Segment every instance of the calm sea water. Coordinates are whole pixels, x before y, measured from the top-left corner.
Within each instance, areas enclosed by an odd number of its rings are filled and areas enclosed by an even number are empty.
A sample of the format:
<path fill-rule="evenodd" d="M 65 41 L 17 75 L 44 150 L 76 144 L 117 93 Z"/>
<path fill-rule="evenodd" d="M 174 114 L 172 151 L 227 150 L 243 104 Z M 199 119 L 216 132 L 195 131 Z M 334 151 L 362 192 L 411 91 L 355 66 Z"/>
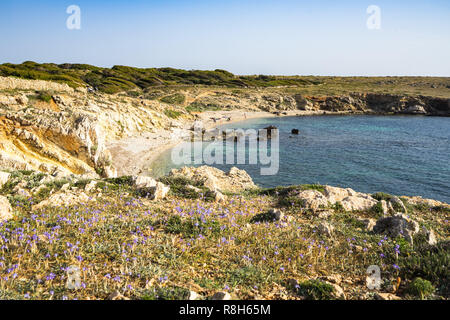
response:
<path fill-rule="evenodd" d="M 373 116 L 359 115 L 357 116 L 313 116 L 255 119 L 224 126 L 221 128 L 252 128 L 257 129 L 273 125 L 280 129 L 280 145 L 279 150 L 280 168 L 278 174 L 271 176 L 260 176 L 260 165 L 235 165 L 247 171 L 258 185 L 265 187 L 312 183 L 328 184 L 333 186 L 350 187 L 361 192 L 374 192 L 381 191 L 399 195 L 418 195 L 443 201 L 450 203 L 450 118 L 413 116 Z M 170 150 L 160 156 L 152 165 L 152 175 L 157 176 L 168 173 L 171 169 L 176 167 L 171 160 Z M 213 165 L 223 170 L 228 170 L 233 165 Z M 300 135 L 290 135 L 293 128 L 300 129 Z"/>

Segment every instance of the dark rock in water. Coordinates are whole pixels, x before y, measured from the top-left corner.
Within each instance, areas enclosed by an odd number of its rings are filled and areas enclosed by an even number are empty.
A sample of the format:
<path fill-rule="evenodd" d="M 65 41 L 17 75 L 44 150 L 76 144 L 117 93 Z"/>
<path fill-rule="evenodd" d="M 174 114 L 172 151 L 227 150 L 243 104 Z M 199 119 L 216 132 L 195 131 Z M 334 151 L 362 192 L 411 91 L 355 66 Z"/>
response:
<path fill-rule="evenodd" d="M 299 134 L 299 130 L 297 129 L 293 129 L 292 128 L 291 133 L 297 135 Z"/>
<path fill-rule="evenodd" d="M 271 126 L 265 127 L 264 130 L 267 130 L 267 139 L 271 139 L 272 138 L 272 134 L 276 135 L 276 131 L 274 131 L 278 129 L 278 128 L 272 125 Z"/>

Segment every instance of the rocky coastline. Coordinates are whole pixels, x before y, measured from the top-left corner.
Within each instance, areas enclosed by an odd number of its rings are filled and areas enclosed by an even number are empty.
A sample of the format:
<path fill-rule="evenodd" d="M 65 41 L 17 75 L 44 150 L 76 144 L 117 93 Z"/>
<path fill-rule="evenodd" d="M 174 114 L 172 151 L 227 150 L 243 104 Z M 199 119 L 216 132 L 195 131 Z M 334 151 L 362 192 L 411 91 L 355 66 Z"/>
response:
<path fill-rule="evenodd" d="M 145 167 L 163 151 L 175 145 L 190 135 L 190 129 L 195 122 L 202 122 L 207 130 L 222 124 L 260 117 L 348 114 L 402 114 L 437 116 L 450 116 L 450 99 L 419 96 L 408 96 L 373 93 L 356 93 L 339 96 L 311 96 L 295 93 L 286 93 L 279 89 L 250 89 L 242 90 L 201 88 L 181 89 L 175 93 L 183 96 L 183 103 L 166 103 L 164 99 L 148 99 L 120 94 L 111 95 L 97 92 L 89 92 L 84 88 L 74 89 L 65 85 L 44 81 L 0 77 L 0 129 L 1 145 L 0 166 L 4 168 L 37 170 L 55 175 L 78 174 L 92 176 L 114 177 L 118 175 L 137 174 L 145 171 Z M 198 111 L 191 110 L 194 105 Z"/>

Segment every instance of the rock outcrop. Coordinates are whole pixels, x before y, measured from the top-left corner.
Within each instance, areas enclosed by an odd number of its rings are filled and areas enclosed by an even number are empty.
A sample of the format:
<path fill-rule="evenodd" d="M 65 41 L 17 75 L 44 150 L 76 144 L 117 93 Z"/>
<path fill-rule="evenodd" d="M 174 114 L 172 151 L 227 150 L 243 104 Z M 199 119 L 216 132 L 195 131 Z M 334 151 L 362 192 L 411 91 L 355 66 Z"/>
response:
<path fill-rule="evenodd" d="M 10 173 L 6 172 L 0 171 L 0 189 L 2 188 L 4 184 L 8 181 L 10 177 Z"/>
<path fill-rule="evenodd" d="M 45 207 L 65 207 L 82 204 L 86 204 L 90 199 L 84 192 L 66 191 L 61 191 L 51 195 L 48 199 L 44 200 L 37 204 L 33 206 L 33 210 L 37 210 L 41 209 Z"/>
<path fill-rule="evenodd" d="M 316 210 L 320 208 L 324 208 L 339 202 L 346 211 L 358 211 L 368 210 L 379 202 L 373 198 L 368 194 L 356 192 L 349 188 L 341 188 L 329 186 L 324 186 L 324 191 L 323 193 L 317 190 L 304 190 L 296 193 L 296 197 L 303 201 L 305 207 L 309 209 Z"/>
<path fill-rule="evenodd" d="M 7 198 L 3 196 L 0 196 L 0 223 L 13 217 L 13 212 L 10 204 Z"/>
<path fill-rule="evenodd" d="M 230 192 L 239 192 L 246 189 L 250 189 L 256 187 L 251 177 L 246 172 L 235 167 L 231 168 L 229 172 L 226 173 L 219 169 L 207 166 L 201 166 L 196 168 L 188 167 L 184 167 L 180 169 L 173 169 L 170 173 L 171 176 L 181 176 L 198 182 L 202 182 L 204 186 L 213 191 L 217 190 L 221 192 L 227 191 Z"/>
<path fill-rule="evenodd" d="M 383 233 L 387 235 L 392 238 L 395 238 L 401 236 L 405 238 L 408 242 L 412 243 L 414 235 L 416 235 L 419 231 L 419 224 L 404 214 L 399 213 L 390 217 L 380 218 L 377 222 L 373 229 L 374 233 Z"/>

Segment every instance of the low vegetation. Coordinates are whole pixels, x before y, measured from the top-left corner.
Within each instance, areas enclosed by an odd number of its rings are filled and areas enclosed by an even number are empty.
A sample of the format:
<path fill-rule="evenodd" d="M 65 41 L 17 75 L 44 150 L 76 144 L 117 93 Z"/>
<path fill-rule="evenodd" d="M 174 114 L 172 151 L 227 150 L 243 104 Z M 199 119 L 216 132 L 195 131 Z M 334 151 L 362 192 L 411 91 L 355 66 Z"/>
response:
<path fill-rule="evenodd" d="M 170 68 L 137 68 L 125 66 L 115 66 L 111 68 L 103 68 L 85 64 L 69 64 L 39 63 L 28 61 L 21 64 L 15 64 L 7 63 L 0 65 L 0 76 L 11 76 L 26 79 L 48 80 L 67 84 L 73 88 L 88 86 L 96 88 L 102 92 L 109 93 L 127 92 L 130 96 L 136 97 L 148 89 L 153 88 L 172 86 L 208 86 L 232 88 L 233 92 L 242 93 L 238 88 L 273 88 L 289 94 L 294 93 L 300 93 L 306 95 L 337 95 L 348 94 L 352 92 L 374 92 L 388 94 L 419 95 L 450 98 L 450 78 L 436 77 L 338 77 L 316 76 L 289 76 L 255 75 L 248 76 L 236 75 L 224 70 L 217 69 L 213 71 L 191 70 L 185 70 Z M 177 95 L 169 97 L 162 97 L 178 104 L 184 103 Z M 190 108 L 195 111 L 201 107 L 194 104 Z M 148 98 L 152 97 L 152 92 L 143 94 Z"/>
<path fill-rule="evenodd" d="M 91 179 L 42 181 L 45 177 L 38 173 L 26 171 L 15 171 L 0 192 L 9 199 L 15 213 L 14 218 L 0 224 L 0 299 L 108 299 L 115 291 L 130 299 L 186 299 L 189 290 L 197 292 L 201 299 L 209 299 L 216 291 L 228 291 L 233 297 L 241 299 L 337 299 L 336 290 L 328 278 L 342 278 L 338 283 L 345 293 L 347 299 L 374 299 L 374 292 L 366 287 L 366 271 L 369 265 L 379 265 L 382 271 L 382 292 L 393 292 L 405 299 L 449 299 L 448 242 L 448 212 L 441 208 L 409 212 L 412 217 L 422 217 L 435 231 L 439 240 L 438 244 L 430 247 L 420 242 L 411 245 L 402 238 L 393 239 L 366 231 L 357 218 L 373 216 L 372 212 L 347 212 L 341 208 L 331 209 L 332 213 L 327 220 L 335 226 L 334 236 L 328 237 L 319 233 L 316 226 L 322 219 L 313 213 L 305 211 L 295 205 L 286 204 L 283 210 L 288 220 L 253 221 L 254 217 L 276 207 L 281 198 L 295 189 L 321 189 L 320 185 L 309 185 L 250 191 L 235 194 L 229 193 L 225 202 L 217 203 L 202 183 L 183 178 L 164 177 L 160 180 L 172 188 L 166 200 L 150 201 L 136 190 L 130 177 L 97 180 L 97 186 L 89 192 L 84 190 Z M 87 193 L 91 200 L 33 210 L 33 205 L 59 190 L 68 183 L 70 191 Z M 67 288 L 67 270 L 71 265 L 80 268 L 80 287 L 75 290 Z M 23 188 L 33 195 L 21 198 L 12 189 L 23 181 Z M 35 193 L 42 183 L 41 193 Z M 292 285 L 292 278 L 298 284 Z"/>

